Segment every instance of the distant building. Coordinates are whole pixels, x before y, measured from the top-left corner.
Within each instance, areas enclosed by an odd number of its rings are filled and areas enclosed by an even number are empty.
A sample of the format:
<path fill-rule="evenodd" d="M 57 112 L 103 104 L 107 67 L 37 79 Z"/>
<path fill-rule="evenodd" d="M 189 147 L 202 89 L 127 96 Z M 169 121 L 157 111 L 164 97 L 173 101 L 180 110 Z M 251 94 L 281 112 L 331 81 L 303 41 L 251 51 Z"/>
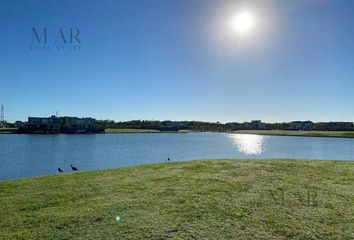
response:
<path fill-rule="evenodd" d="M 27 126 L 26 125 L 26 123 L 21 121 L 16 121 L 14 124 L 15 128 L 19 128 Z"/>
<path fill-rule="evenodd" d="M 326 130 L 335 131 L 345 131 L 354 130 L 353 122 L 329 122 L 324 124 Z"/>
<path fill-rule="evenodd" d="M 96 127 L 95 119 L 91 118 L 64 117 L 51 116 L 47 118 L 39 117 L 28 117 L 28 122 L 22 126 L 19 127 L 19 131 L 22 132 L 32 133 L 36 132 L 43 133 L 88 133 L 99 132 L 103 130 Z"/>
<path fill-rule="evenodd" d="M 251 128 L 258 129 L 263 130 L 261 129 L 266 129 L 266 125 L 263 121 L 262 123 L 261 120 L 252 120 L 250 124 L 251 126 Z"/>
<path fill-rule="evenodd" d="M 69 131 L 78 131 L 95 129 L 96 128 L 95 119 L 91 118 L 86 118 L 68 117 L 61 117 L 61 126 L 62 130 Z"/>
<path fill-rule="evenodd" d="M 47 132 L 59 132 L 60 130 L 60 118 L 59 118 L 55 116 L 52 116 L 48 118 L 38 117 L 28 117 L 27 129 L 36 131 L 35 130 Z"/>
<path fill-rule="evenodd" d="M 250 122 L 246 122 L 241 124 L 241 129 L 258 130 L 262 130 L 266 129 L 266 124 L 260 120 L 253 120 Z"/>
<path fill-rule="evenodd" d="M 314 124 L 312 121 L 292 121 L 294 122 L 290 122 L 289 126 L 289 130 L 303 130 L 307 131 L 309 130 L 313 130 Z"/>
<path fill-rule="evenodd" d="M 164 121 L 163 123 L 166 127 L 167 129 L 172 130 L 179 130 L 187 128 L 188 126 L 187 122 L 183 121 Z"/>

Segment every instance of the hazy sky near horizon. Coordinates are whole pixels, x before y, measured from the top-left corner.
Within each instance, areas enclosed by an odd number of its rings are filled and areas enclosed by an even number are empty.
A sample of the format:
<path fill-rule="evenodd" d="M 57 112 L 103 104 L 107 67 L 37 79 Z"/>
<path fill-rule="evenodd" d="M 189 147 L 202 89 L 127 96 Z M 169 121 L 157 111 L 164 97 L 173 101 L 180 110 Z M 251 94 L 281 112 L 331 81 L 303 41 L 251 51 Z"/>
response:
<path fill-rule="evenodd" d="M 58 111 L 59 115 L 80 116 L 90 116 L 100 119 L 127 120 L 138 119 L 219 121 L 224 122 L 258 119 L 269 122 L 297 120 L 328 121 L 354 121 L 354 1 L 314 0 L 264 0 L 258 1 L 194 0 L 121 0 L 84 1 L 72 0 L 0 0 L 0 101 L 5 107 L 5 116 L 7 121 L 26 120 L 27 116 L 49 116 Z M 60 50 L 40 51 L 31 50 L 32 40 L 32 28 L 41 29 L 47 27 L 50 46 L 60 27 L 66 31 L 71 27 L 77 27 L 80 31 L 81 51 Z M 254 18 L 253 28 L 243 36 L 230 27 L 230 20 L 243 11 L 249 12 Z"/>

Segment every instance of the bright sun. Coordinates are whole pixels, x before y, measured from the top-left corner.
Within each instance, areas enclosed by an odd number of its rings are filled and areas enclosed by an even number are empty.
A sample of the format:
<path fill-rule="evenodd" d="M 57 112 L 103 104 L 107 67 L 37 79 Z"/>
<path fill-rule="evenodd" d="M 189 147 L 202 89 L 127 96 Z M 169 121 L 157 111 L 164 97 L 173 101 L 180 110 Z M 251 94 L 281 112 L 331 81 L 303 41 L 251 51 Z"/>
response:
<path fill-rule="evenodd" d="M 242 12 L 233 19 L 232 24 L 233 28 L 239 32 L 239 33 L 243 34 L 251 30 L 254 24 L 254 19 L 252 15 L 250 13 L 246 12 Z"/>

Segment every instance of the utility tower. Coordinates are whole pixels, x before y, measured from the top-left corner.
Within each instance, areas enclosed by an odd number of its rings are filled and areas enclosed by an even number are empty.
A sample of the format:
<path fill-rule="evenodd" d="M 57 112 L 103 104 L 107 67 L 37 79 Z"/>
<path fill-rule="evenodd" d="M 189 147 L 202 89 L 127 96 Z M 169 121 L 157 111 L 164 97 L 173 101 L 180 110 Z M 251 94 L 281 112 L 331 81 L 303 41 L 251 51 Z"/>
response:
<path fill-rule="evenodd" d="M 5 120 L 4 119 L 4 109 L 3 104 L 1 104 L 1 108 L 0 121 L 0 127 L 4 127 Z"/>

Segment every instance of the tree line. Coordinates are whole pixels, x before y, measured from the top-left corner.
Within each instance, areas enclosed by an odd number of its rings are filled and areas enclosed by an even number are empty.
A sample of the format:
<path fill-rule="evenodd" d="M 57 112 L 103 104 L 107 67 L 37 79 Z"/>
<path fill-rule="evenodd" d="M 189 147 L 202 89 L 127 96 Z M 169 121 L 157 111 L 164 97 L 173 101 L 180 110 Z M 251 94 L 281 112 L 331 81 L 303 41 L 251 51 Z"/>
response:
<path fill-rule="evenodd" d="M 173 121 L 141 120 L 137 120 L 116 122 L 112 120 L 96 120 L 97 127 L 103 128 L 124 129 L 148 129 L 164 131 L 177 131 L 181 130 L 200 131 L 208 131 L 223 132 L 252 129 L 256 129 L 247 126 L 247 123 L 230 122 L 230 123 L 211 122 L 195 121 Z M 275 129 L 284 129 L 284 130 L 289 128 L 289 123 L 266 123 L 266 129 L 272 130 Z"/>

